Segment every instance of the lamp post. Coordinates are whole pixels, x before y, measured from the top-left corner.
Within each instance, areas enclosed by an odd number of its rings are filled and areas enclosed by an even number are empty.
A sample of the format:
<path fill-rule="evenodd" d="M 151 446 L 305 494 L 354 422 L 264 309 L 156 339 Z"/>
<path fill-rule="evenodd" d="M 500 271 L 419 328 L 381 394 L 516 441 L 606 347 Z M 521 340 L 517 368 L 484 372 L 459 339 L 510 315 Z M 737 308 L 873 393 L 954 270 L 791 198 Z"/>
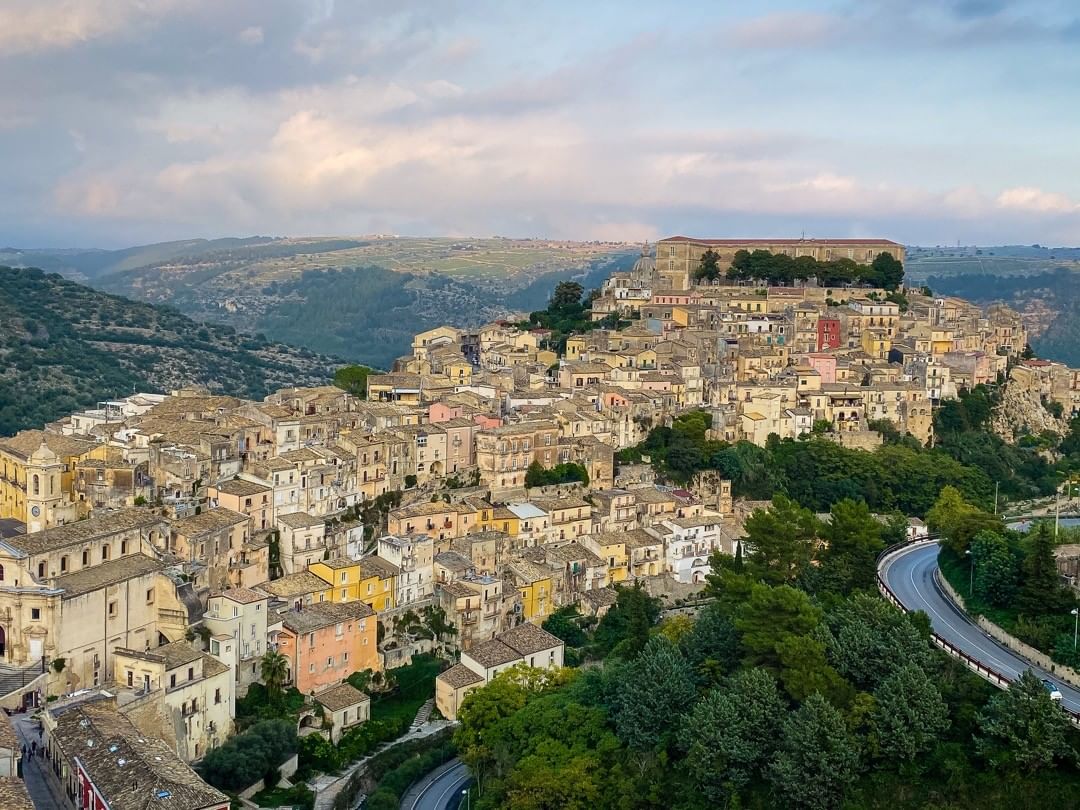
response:
<path fill-rule="evenodd" d="M 1074 616 L 1074 653 L 1077 648 L 1078 630 L 1080 630 L 1080 610 L 1073 608 L 1070 613 Z"/>
<path fill-rule="evenodd" d="M 965 555 L 969 560 L 969 598 L 971 598 L 973 594 L 973 582 L 974 562 L 974 558 L 970 549 L 965 550 Z"/>
<path fill-rule="evenodd" d="M 471 810 L 471 798 L 469 789 L 465 787 L 461 792 L 463 796 L 465 796 L 466 800 L 467 810 Z"/>

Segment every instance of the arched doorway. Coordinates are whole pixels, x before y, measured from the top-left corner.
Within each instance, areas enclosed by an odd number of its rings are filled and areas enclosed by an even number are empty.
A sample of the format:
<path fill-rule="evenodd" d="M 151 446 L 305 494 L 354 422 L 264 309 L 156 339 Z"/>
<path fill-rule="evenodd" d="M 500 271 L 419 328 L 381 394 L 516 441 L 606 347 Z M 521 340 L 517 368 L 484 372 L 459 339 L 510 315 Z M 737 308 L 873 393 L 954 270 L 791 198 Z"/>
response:
<path fill-rule="evenodd" d="M 6 661 L 7 657 L 6 640 L 6 632 L 4 627 L 0 624 L 0 661 Z"/>

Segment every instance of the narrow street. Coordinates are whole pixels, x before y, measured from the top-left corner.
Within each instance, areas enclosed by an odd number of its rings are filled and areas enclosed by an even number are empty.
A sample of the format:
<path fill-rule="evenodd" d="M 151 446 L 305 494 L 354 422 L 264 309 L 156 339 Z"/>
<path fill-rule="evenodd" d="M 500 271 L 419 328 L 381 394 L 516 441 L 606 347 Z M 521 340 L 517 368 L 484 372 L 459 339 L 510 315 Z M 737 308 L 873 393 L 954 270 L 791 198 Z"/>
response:
<path fill-rule="evenodd" d="M 42 745 L 36 724 L 26 715 L 19 715 L 12 718 L 20 742 L 26 745 L 28 753 L 22 760 L 23 778 L 36 810 L 74 810 L 65 793 L 58 779 L 51 769 L 51 762 L 45 758 L 41 752 Z M 38 756 L 28 754 L 32 743 L 37 743 Z"/>

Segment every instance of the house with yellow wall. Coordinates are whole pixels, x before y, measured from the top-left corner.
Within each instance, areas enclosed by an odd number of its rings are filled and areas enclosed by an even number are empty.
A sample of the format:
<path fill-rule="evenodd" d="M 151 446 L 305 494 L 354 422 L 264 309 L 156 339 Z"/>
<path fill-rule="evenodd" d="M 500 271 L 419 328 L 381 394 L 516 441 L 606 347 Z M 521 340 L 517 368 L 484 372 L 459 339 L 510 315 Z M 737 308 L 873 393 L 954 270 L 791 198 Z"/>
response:
<path fill-rule="evenodd" d="M 399 570 L 393 563 L 376 556 L 365 556 L 358 561 L 360 578 L 358 588 L 359 599 L 377 612 L 382 611 L 395 607 L 396 580 Z"/>
<path fill-rule="evenodd" d="M 308 570 L 323 580 L 330 586 L 329 597 L 331 602 L 345 602 L 359 600 L 360 570 L 358 561 L 343 557 L 336 557 L 309 564 Z"/>
<path fill-rule="evenodd" d="M 583 545 L 607 563 L 609 580 L 612 584 L 626 580 L 628 573 L 628 558 L 626 545 L 625 534 L 621 533 L 605 533 L 593 535 L 587 535 L 577 540 Z"/>
<path fill-rule="evenodd" d="M 505 570 L 505 576 L 518 590 L 522 607 L 522 616 L 527 621 L 541 623 L 555 608 L 553 598 L 553 586 L 550 571 L 521 557 L 509 561 Z"/>
<path fill-rule="evenodd" d="M 107 458 L 108 445 L 93 441 L 36 430 L 26 430 L 8 438 L 0 439 L 0 518 L 10 518 L 26 523 L 28 533 L 75 520 L 79 515 L 73 489 L 74 470 L 79 462 L 94 459 L 103 460 Z"/>

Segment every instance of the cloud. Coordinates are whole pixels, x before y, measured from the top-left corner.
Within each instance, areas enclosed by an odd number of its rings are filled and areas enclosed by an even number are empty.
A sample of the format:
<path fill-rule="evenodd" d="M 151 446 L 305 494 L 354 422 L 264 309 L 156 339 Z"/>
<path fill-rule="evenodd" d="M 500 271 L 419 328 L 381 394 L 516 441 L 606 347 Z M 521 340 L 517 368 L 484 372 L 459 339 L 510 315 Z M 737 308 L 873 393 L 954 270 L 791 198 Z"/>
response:
<path fill-rule="evenodd" d="M 68 47 L 129 29 L 141 23 L 158 21 L 184 5 L 182 0 L 42 0 L 7 0 L 0 8 L 0 48 L 8 55 Z"/>
<path fill-rule="evenodd" d="M 1037 188 L 1029 187 L 1020 187 L 1004 190 L 996 199 L 996 203 L 999 207 L 1018 211 L 1056 214 L 1080 212 L 1080 204 L 1059 193 L 1047 192 Z"/>
<path fill-rule="evenodd" d="M 254 45 L 261 44 L 264 40 L 264 33 L 262 27 L 258 26 L 250 26 L 240 31 L 237 36 L 238 40 L 243 43 L 249 45 Z"/>
<path fill-rule="evenodd" d="M 785 49 L 822 46 L 835 41 L 837 37 L 846 35 L 848 24 L 840 17 L 829 14 L 810 12 L 778 12 L 742 21 L 728 30 L 726 39 L 733 45 L 744 48 L 780 48 Z"/>

